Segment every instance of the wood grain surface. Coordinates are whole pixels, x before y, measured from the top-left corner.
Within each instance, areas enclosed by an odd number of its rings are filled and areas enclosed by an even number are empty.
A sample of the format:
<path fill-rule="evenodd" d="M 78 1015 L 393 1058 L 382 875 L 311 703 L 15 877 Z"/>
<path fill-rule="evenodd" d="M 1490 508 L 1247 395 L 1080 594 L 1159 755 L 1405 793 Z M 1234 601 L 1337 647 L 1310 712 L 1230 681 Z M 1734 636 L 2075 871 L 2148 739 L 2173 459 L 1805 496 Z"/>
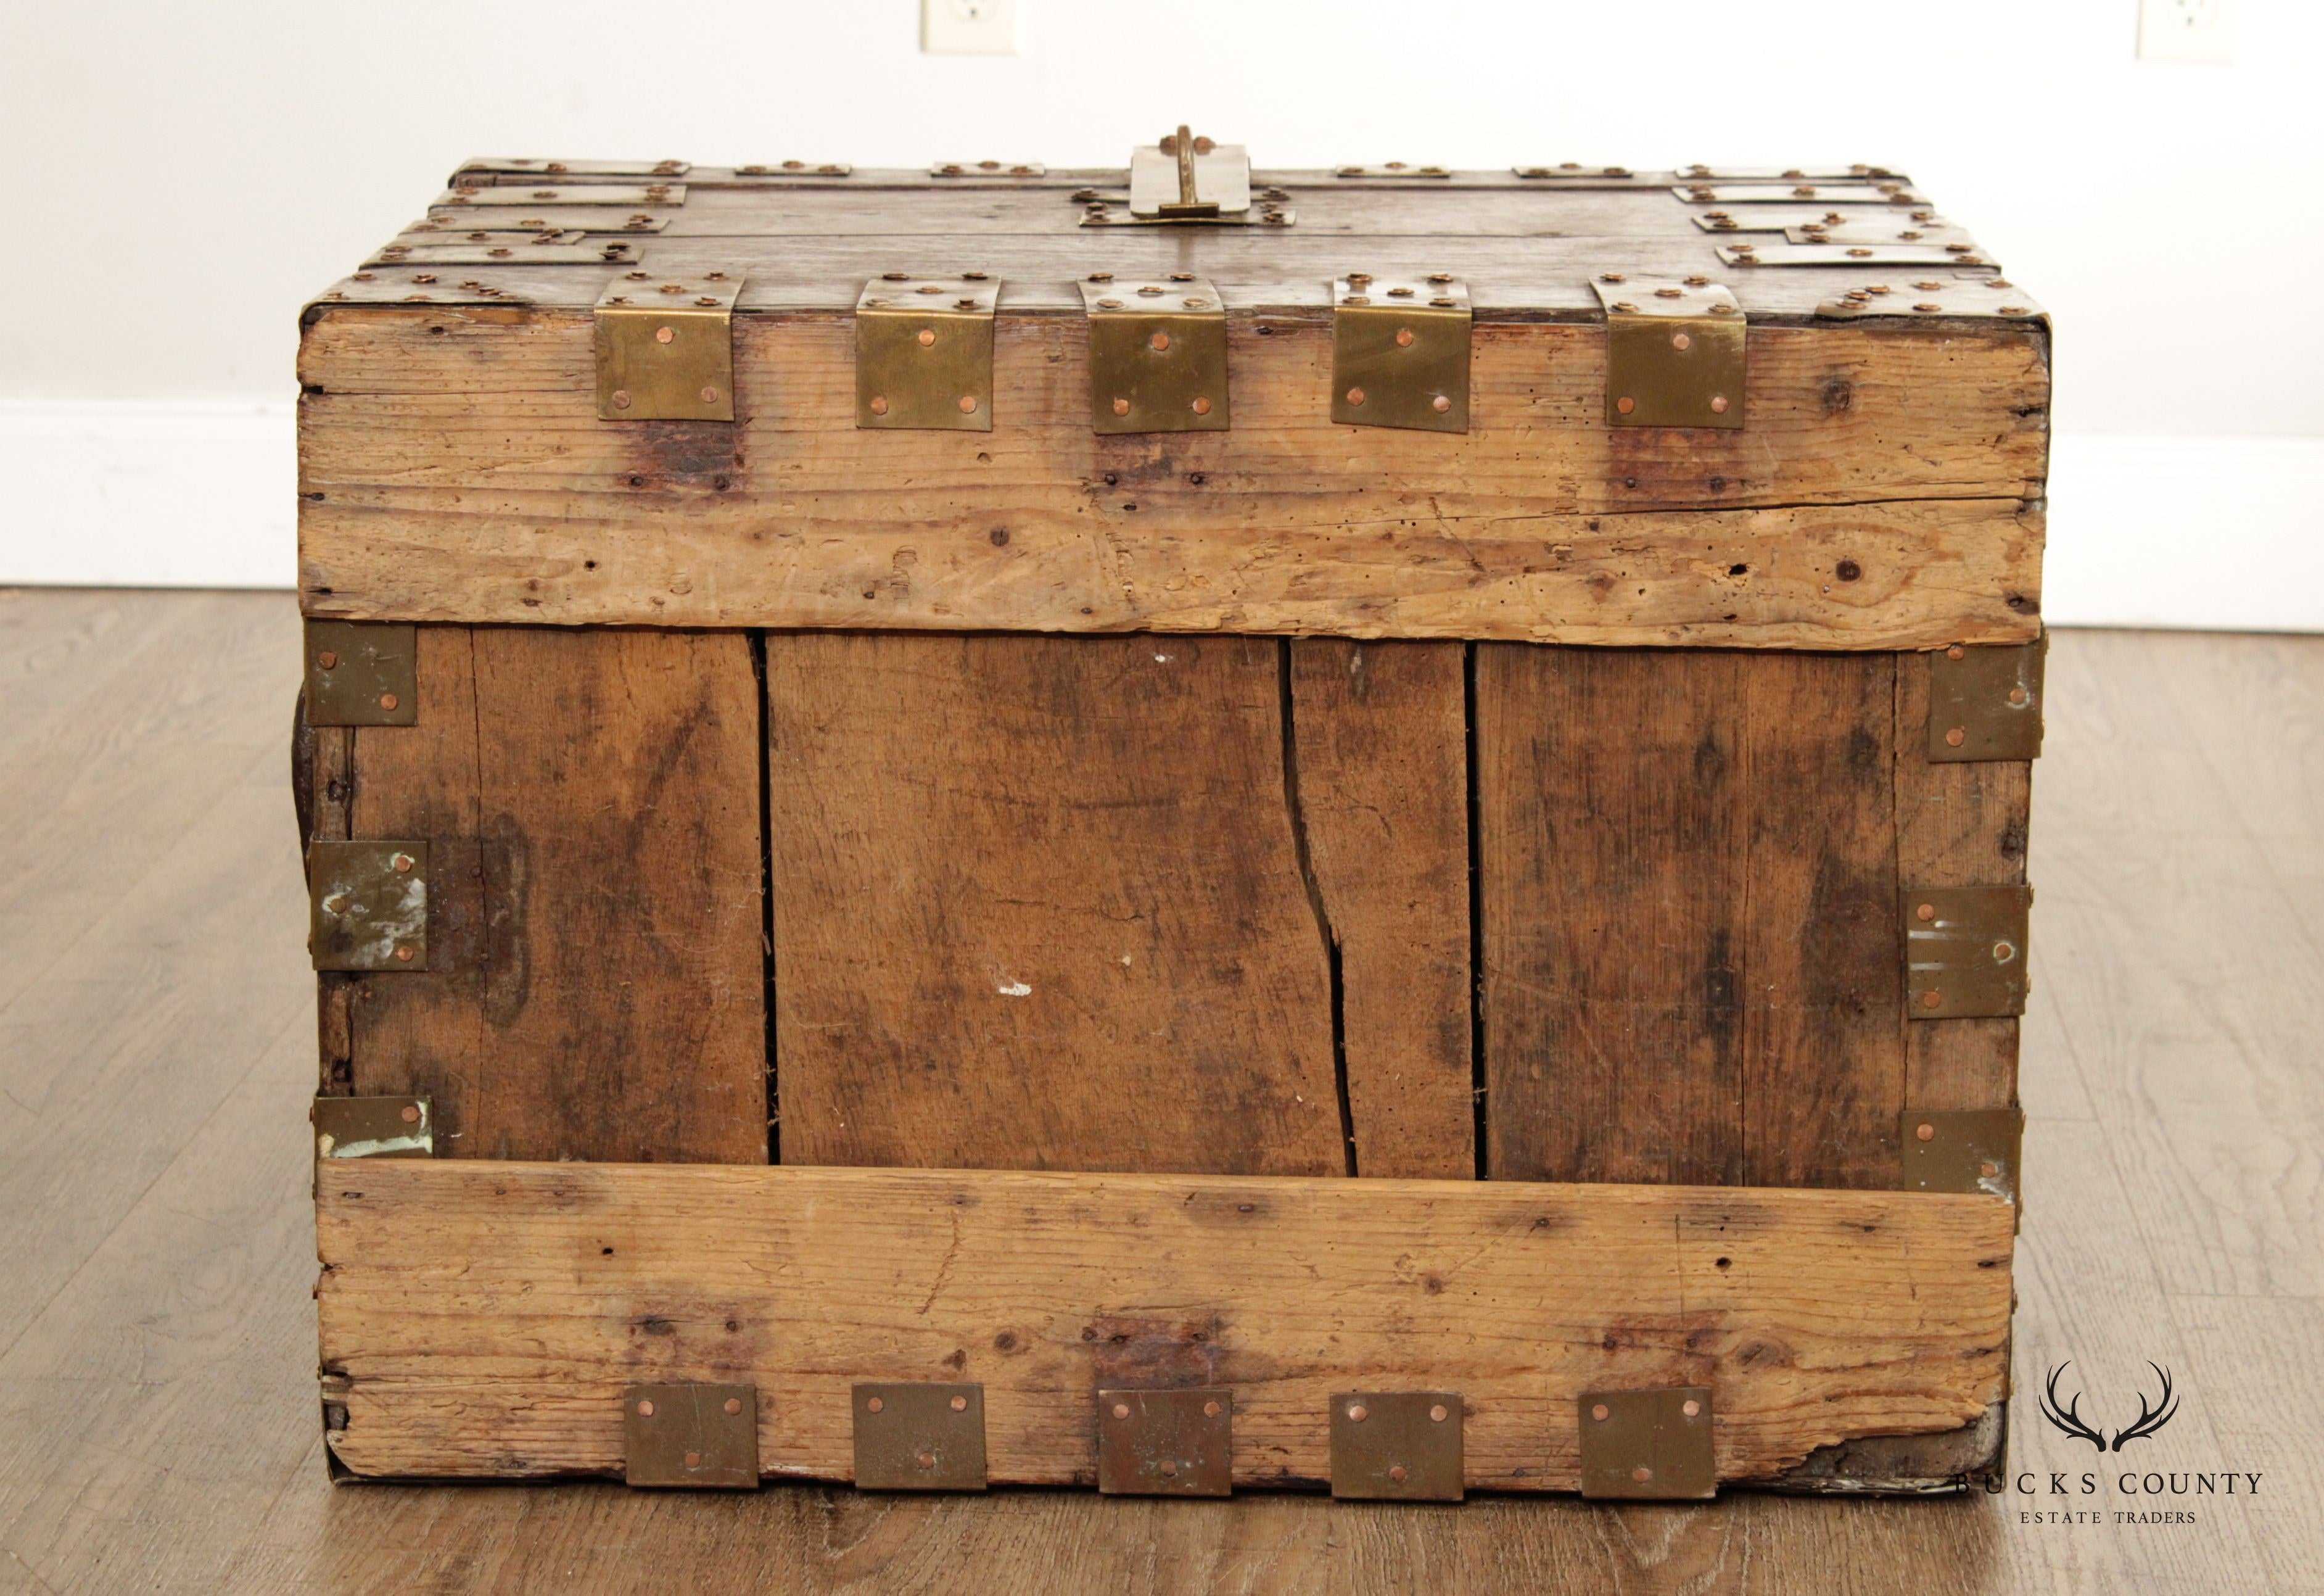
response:
<path fill-rule="evenodd" d="M 1288 643 L 1296 807 L 1316 902 L 1334 953 L 1333 984 L 1354 1174 L 1416 1178 L 1468 1178 L 1475 1173 L 1464 649 L 1460 644 L 1315 640 Z"/>
<path fill-rule="evenodd" d="M 2323 1093 L 2311 1039 L 2324 1022 L 2319 780 L 2324 780 L 2324 640 L 2064 631 L 2054 639 L 2036 833 L 2034 998 L 2024 1025 L 2029 1176 L 2014 1345 L 2020 1388 L 2071 1358 L 2102 1413 L 2129 1415 L 2149 1357 L 2174 1369 L 2186 1398 L 2147 1466 L 2261 1470 L 2263 1491 L 2177 1527 L 2022 1523 L 2043 1500 L 2012 1494 L 1896 1502 L 1733 1493 L 1704 1506 L 1596 1506 L 1564 1498 L 1477 1497 L 1459 1510 L 1267 1492 L 1231 1503 L 1124 1499 L 1043 1490 L 927 1499 L 796 1485 L 739 1497 L 629 1491 L 608 1481 L 499 1488 L 330 1485 L 318 1424 L 308 1095 L 314 1086 L 313 980 L 301 954 L 307 915 L 281 766 L 299 630 L 285 595 L 0 591 L 0 1591 L 38 1596 L 148 1587 L 174 1591 L 655 1591 L 1252 1592 L 1602 1591 L 1692 1596 L 1766 1596 L 1831 1588 L 1916 1596 L 2062 1596 L 2096 1591 L 2303 1591 L 2323 1552 L 2311 1505 L 2324 1487 L 2324 1376 L 2312 1328 L 2324 1294 Z M 2043 1479 L 2090 1455 L 2035 1420 L 2013 1426 L 2012 1465 Z"/>
<path fill-rule="evenodd" d="M 1896 657 L 1692 652 L 1684 655 L 1489 645 L 1477 648 L 1477 782 L 1489 1173 L 1496 1177 L 1864 1186 L 1893 1185 L 1904 1080 L 1893 797 Z"/>
<path fill-rule="evenodd" d="M 1078 318 L 1001 318 L 996 327 L 995 430 L 981 434 L 857 429 L 851 318 L 828 314 L 737 318 L 737 423 L 604 423 L 595 419 L 590 317 L 492 306 L 331 309 L 308 328 L 301 352 L 301 595 L 309 613 L 351 618 L 959 630 L 1237 632 L 1852 650 L 2029 640 L 2038 630 L 2048 381 L 2046 342 L 2034 328 L 1755 328 L 1744 431 L 1607 428 L 1603 328 L 1547 322 L 1477 328 L 1468 435 L 1333 427 L 1328 419 L 1332 324 L 1317 314 L 1234 318 L 1229 334 L 1235 427 L 1228 432 L 1094 437 L 1090 429 L 1085 329 Z"/>
<path fill-rule="evenodd" d="M 940 1171 L 371 1160 L 322 1167 L 317 1183 L 326 1394 L 348 1415 L 334 1454 L 362 1475 L 494 1476 L 615 1471 L 622 1462 L 622 1385 L 694 1379 L 756 1385 L 763 1472 L 850 1478 L 852 1380 L 968 1379 L 984 1386 L 988 1467 L 1006 1482 L 1094 1483 L 1096 1389 L 1121 1386 L 1232 1388 L 1236 1481 L 1314 1484 L 1329 1476 L 1327 1405 L 1336 1390 L 1418 1388 L 1462 1393 L 1468 1481 L 1479 1489 L 1576 1490 L 1579 1393 L 1603 1387 L 1706 1384 L 1716 1388 L 1714 1448 L 1723 1479 L 1766 1477 L 1845 1437 L 1957 1429 L 2004 1396 L 2014 1208 L 2004 1199 L 1895 1193 Z"/>
<path fill-rule="evenodd" d="M 765 639 L 780 1154 L 786 1163 L 1330 1174 L 1344 1169 L 1327 938 L 1305 884 L 1286 779 L 1282 645 L 1273 640 L 774 633 Z"/>
<path fill-rule="evenodd" d="M 356 730 L 350 825 L 355 837 L 429 842 L 429 969 L 326 983 L 348 1001 L 346 1092 L 432 1097 L 438 1156 L 762 1161 L 767 1158 L 766 1002 L 759 802 L 760 724 L 749 639 L 738 634 L 436 627 L 420 629 L 418 724 Z"/>

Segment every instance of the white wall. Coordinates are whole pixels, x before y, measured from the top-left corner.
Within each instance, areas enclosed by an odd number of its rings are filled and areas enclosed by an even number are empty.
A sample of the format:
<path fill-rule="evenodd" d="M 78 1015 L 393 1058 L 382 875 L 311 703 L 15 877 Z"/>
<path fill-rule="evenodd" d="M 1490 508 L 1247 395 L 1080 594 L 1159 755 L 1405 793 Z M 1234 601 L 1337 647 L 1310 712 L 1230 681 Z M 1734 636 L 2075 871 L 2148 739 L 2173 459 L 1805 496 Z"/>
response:
<path fill-rule="evenodd" d="M 1029 0 L 1021 57 L 921 56 L 914 0 L 405 3 L 391 10 L 310 0 L 79 0 L 71 6 L 9 0 L 0 53 L 0 148 L 9 151 L 14 220 L 0 264 L 0 580 L 287 583 L 291 576 L 288 421 L 297 306 L 420 210 L 456 161 L 472 154 L 679 155 L 703 162 L 834 158 L 870 166 L 990 155 L 1105 164 L 1181 118 L 1248 143 L 1263 165 L 1398 159 L 1495 167 L 1517 161 L 1870 161 L 1904 167 L 2052 310 L 2059 327 L 2049 613 L 2054 620 L 2323 628 L 2324 316 L 2266 313 L 2323 286 L 2324 208 L 2304 196 L 2319 152 L 2315 86 L 2324 72 L 2324 10 L 2307 0 L 2239 0 L 2237 65 L 2143 64 L 2135 58 L 2136 0 L 1570 3 L 1304 4 Z"/>

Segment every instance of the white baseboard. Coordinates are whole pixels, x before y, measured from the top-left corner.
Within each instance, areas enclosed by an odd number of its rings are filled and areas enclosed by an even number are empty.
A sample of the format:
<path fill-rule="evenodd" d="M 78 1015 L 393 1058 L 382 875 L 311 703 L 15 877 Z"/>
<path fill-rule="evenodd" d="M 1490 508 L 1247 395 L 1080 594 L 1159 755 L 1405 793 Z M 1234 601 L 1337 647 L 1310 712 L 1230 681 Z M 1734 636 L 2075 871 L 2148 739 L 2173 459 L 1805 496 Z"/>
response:
<path fill-rule="evenodd" d="M 0 400 L 0 479 L 11 484 L 6 521 L 0 524 L 0 585 L 290 587 L 295 585 L 295 466 L 292 404 L 262 401 L 179 401 Z M 2052 623 L 2324 632 L 2324 438 L 2066 436 L 2054 439 L 2043 612 Z"/>
<path fill-rule="evenodd" d="M 2047 548 L 2043 585 L 2044 615 L 2053 624 L 2174 627 L 2228 631 L 2324 632 L 2324 438 L 2140 437 L 2065 434 L 2053 438 Z"/>
<path fill-rule="evenodd" d="M 296 583 L 294 406 L 285 401 L 48 401 L 0 399 L 0 478 L 11 485 L 0 529 L 0 585 L 289 588 Z"/>

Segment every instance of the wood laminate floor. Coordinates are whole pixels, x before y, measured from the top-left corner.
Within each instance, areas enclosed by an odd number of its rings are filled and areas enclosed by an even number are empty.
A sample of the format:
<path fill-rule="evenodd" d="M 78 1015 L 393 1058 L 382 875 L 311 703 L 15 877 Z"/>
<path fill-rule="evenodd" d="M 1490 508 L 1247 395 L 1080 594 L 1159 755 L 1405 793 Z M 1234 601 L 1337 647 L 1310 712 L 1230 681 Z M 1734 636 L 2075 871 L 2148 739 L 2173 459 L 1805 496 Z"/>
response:
<path fill-rule="evenodd" d="M 0 1591 L 2324 1591 L 2324 639 L 2065 632 L 2052 646 L 2048 752 L 2036 769 L 2034 999 L 2024 1049 L 2028 1172 L 2015 1361 L 2024 1396 L 2059 1362 L 2109 1427 L 2129 1422 L 2150 1361 L 2171 1371 L 2182 1406 L 2162 1433 L 2100 1459 L 2019 1404 L 2010 1450 L 2033 1493 L 1923 1501 L 1796 1499 L 1738 1493 L 1706 1508 L 1591 1508 L 1569 1499 L 1478 1499 L 1458 1509 L 1343 1505 L 1309 1497 L 1147 1503 L 1042 1490 L 928 1499 L 785 1486 L 740 1497 L 633 1494 L 618 1486 L 334 1489 L 326 1480 L 316 1407 L 307 1130 L 315 1034 L 286 763 L 298 623 L 288 595 L 0 591 Z M 2170 1496 L 2173 1481 L 2258 1474 L 2257 1494 Z M 2160 1498 L 2115 1490 L 2124 1470 L 2161 1478 Z M 2192 1522 L 2118 1523 L 2124 1510 L 2192 1513 Z M 2031 1522 L 2033 1513 L 2098 1513 L 2098 1522 Z"/>

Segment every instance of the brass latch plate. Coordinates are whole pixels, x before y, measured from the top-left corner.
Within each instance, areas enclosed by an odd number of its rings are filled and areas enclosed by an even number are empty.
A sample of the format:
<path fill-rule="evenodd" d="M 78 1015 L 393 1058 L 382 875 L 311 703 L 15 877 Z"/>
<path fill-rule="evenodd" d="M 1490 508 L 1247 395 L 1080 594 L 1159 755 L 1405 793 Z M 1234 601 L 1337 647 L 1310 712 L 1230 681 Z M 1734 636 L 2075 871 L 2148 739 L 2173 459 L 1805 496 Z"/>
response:
<path fill-rule="evenodd" d="M 313 726 L 413 725 L 417 719 L 416 662 L 416 625 L 398 623 L 309 621 L 305 624 L 306 719 Z"/>
<path fill-rule="evenodd" d="M 429 1158 L 434 1155 L 429 1099 L 410 1097 L 316 1097 L 310 1107 L 310 1121 L 314 1128 L 318 1158 L 351 1159 L 372 1158 Z"/>
<path fill-rule="evenodd" d="M 1586 1498 L 1607 1499 L 1707 1499 L 1716 1495 L 1717 1477 L 1712 1442 L 1711 1392 L 1706 1386 L 1585 1392 L 1577 1398 L 1580 1431 L 1581 1494 Z"/>
<path fill-rule="evenodd" d="M 687 188 L 683 183 L 656 183 L 639 186 L 589 184 L 537 187 L 520 183 L 473 187 L 458 186 L 449 189 L 431 203 L 431 209 L 437 207 L 506 208 L 562 206 L 624 207 L 633 209 L 680 206 L 686 202 Z"/>
<path fill-rule="evenodd" d="M 732 313 L 743 281 L 741 272 L 711 271 L 698 276 L 670 275 L 635 270 L 616 276 L 602 293 L 594 310 L 599 419 L 733 420 Z"/>
<path fill-rule="evenodd" d="M 2026 761 L 2039 756 L 2043 735 L 2043 704 L 2047 634 L 2029 644 L 1996 646 L 1958 645 L 1928 655 L 1927 755 L 1932 761 Z"/>
<path fill-rule="evenodd" d="M 1231 1493 L 1231 1391 L 1217 1388 L 1175 1390 L 1102 1389 L 1096 1394 L 1099 1436 L 1098 1487 L 1103 1494 L 1224 1497 Z"/>
<path fill-rule="evenodd" d="M 1914 1019 L 2010 1017 L 2023 1014 L 2027 993 L 2026 949 L 2032 888 L 2024 886 L 1909 888 L 1902 900 L 1907 1013 Z"/>
<path fill-rule="evenodd" d="M 854 1484 L 864 1490 L 984 1490 L 987 1483 L 982 1386 L 975 1383 L 859 1383 L 853 1386 Z"/>
<path fill-rule="evenodd" d="M 1243 145 L 1216 144 L 1207 137 L 1194 136 L 1183 125 L 1154 145 L 1134 148 L 1130 167 L 1129 203 L 1132 217 L 1150 221 L 1212 221 L 1240 216 L 1251 209 L 1250 162 Z"/>
<path fill-rule="evenodd" d="M 1878 236 L 1895 239 L 1902 230 L 1923 227 L 1951 232 L 1955 226 L 1925 208 L 1901 211 L 1886 206 L 1853 205 L 1844 211 L 1823 204 L 1807 202 L 1792 205 L 1759 205 L 1730 210 L 1720 208 L 1690 213 L 1698 229 L 1717 233 L 1784 234 L 1819 229 L 1838 236 L 1875 229 L 1886 229 Z M 1858 241 L 1849 235 L 1844 241 Z"/>
<path fill-rule="evenodd" d="M 1165 281 L 1115 280 L 1111 273 L 1093 273 L 1080 283 L 1087 316 L 1093 428 L 1099 434 L 1228 429 L 1230 426 L 1225 316 L 1221 300 L 1209 281 L 1188 273 L 1173 273 Z"/>
<path fill-rule="evenodd" d="M 1332 1398 L 1331 1434 L 1332 1494 L 1341 1499 L 1460 1501 L 1464 1496 L 1463 1404 L 1456 1392 L 1367 1392 L 1337 1394 Z"/>
<path fill-rule="evenodd" d="M 1701 277 L 1660 278 L 1607 272 L 1591 281 L 1608 318 L 1607 423 L 1612 427 L 1681 427 L 1738 429 L 1745 426 L 1746 318 L 1731 291 Z"/>
<path fill-rule="evenodd" d="M 858 300 L 855 329 L 857 395 L 856 423 L 861 428 L 989 431 L 992 429 L 994 318 L 999 284 L 982 272 L 954 279 L 925 279 L 890 272 L 866 284 Z"/>
<path fill-rule="evenodd" d="M 316 970 L 339 972 L 409 972 L 427 970 L 428 843 L 418 841 L 361 841 L 316 840 L 309 844 L 310 947 Z"/>
<path fill-rule="evenodd" d="M 630 1386 L 623 1392 L 623 1424 L 627 1482 L 633 1487 L 756 1489 L 760 1479 L 755 1388 L 748 1385 L 669 1384 Z"/>
<path fill-rule="evenodd" d="M 1333 283 L 1334 319 L 1332 420 L 1339 424 L 1453 432 L 1468 431 L 1472 313 L 1466 285 L 1447 273 L 1399 281 L 1354 273 Z"/>
<path fill-rule="evenodd" d="M 2016 1201 L 2023 1121 L 2022 1110 L 2011 1108 L 1978 1110 L 1906 1110 L 1900 1119 L 1902 1188 L 1910 1191 L 1991 1195 Z"/>

